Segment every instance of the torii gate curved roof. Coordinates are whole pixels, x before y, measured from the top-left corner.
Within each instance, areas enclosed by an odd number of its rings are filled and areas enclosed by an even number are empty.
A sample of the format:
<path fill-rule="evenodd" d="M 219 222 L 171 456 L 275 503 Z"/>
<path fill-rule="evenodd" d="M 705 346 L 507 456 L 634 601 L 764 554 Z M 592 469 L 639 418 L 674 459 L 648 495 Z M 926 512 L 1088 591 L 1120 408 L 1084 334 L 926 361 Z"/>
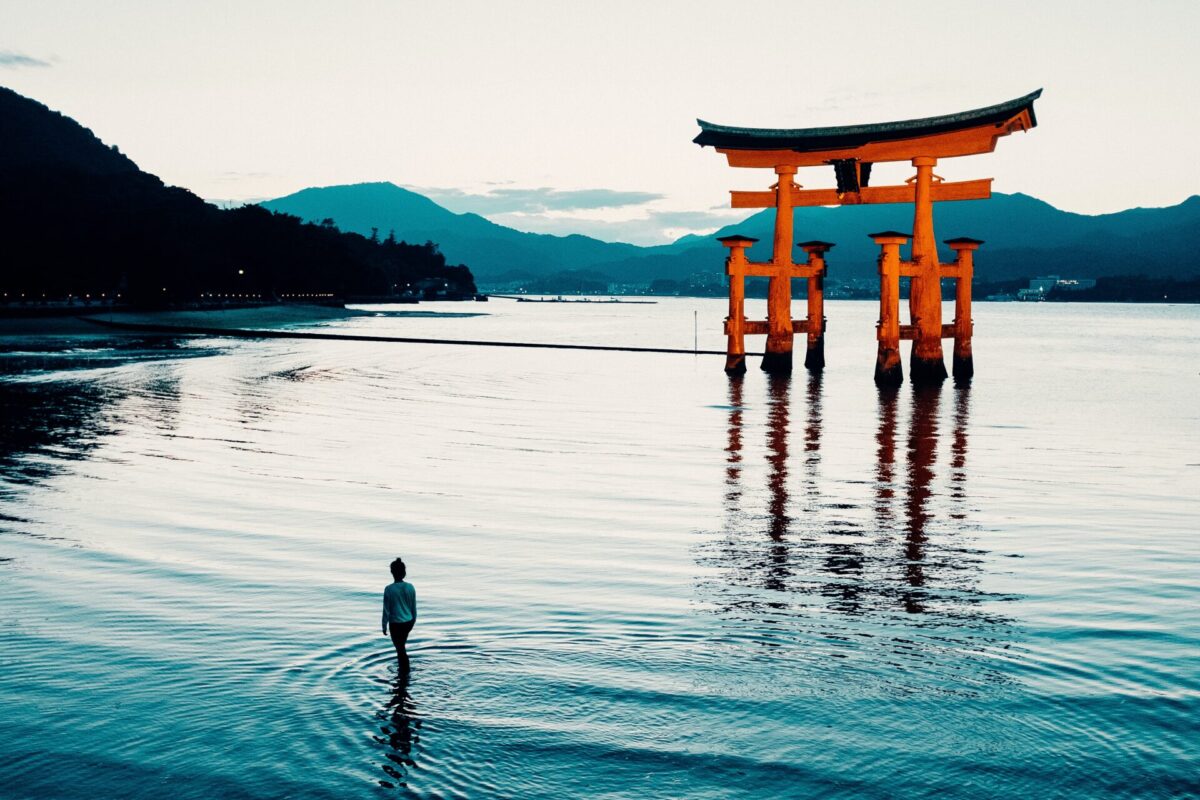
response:
<path fill-rule="evenodd" d="M 792 129 L 751 128 L 720 125 L 697 119 L 702 131 L 693 141 L 702 146 L 712 146 L 727 155 L 732 166 L 769 166 L 768 162 L 796 164 L 800 166 L 822 164 L 831 160 L 848 158 L 866 161 L 908 160 L 914 156 L 954 156 L 988 152 L 994 149 L 997 138 L 1017 130 L 1026 130 L 1037 125 L 1032 104 L 1043 92 L 1039 89 L 1022 97 L 992 106 L 943 116 L 862 125 Z"/>

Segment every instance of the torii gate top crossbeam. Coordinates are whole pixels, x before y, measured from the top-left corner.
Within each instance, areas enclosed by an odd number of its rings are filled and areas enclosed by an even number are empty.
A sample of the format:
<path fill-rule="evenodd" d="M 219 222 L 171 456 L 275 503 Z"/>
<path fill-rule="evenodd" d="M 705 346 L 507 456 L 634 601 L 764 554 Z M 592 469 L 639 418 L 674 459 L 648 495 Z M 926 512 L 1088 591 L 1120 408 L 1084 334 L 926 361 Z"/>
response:
<path fill-rule="evenodd" d="M 998 138 L 1018 130 L 1027 130 L 1037 125 L 1032 103 L 1042 94 L 1040 89 L 1023 97 L 989 107 L 937 117 L 862 125 L 798 129 L 770 129 L 724 126 L 697 119 L 702 131 L 693 141 L 702 146 L 712 146 L 727 157 L 730 167 L 816 166 L 844 160 L 868 162 L 908 161 L 917 156 L 937 158 L 971 155 L 993 151 Z"/>

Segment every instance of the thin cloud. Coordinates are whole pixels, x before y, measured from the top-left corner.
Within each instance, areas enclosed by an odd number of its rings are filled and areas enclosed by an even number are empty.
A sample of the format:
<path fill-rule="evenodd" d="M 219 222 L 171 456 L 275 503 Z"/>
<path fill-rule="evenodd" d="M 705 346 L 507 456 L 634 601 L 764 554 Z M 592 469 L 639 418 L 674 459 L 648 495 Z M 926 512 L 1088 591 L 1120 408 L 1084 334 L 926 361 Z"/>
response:
<path fill-rule="evenodd" d="M 853 91 L 839 91 L 829 92 L 815 102 L 800 106 L 799 111 L 811 113 L 813 112 L 840 111 L 844 109 L 854 109 L 871 108 L 878 105 L 880 101 L 884 96 L 881 92 L 857 90 Z"/>
<path fill-rule="evenodd" d="M 609 220 L 558 214 L 497 214 L 490 217 L 492 221 L 523 231 L 561 235 L 582 234 L 610 242 L 627 242 L 642 245 L 656 245 L 669 243 L 686 234 L 707 234 L 742 218 L 745 213 L 737 210 L 727 210 L 722 214 L 699 211 L 650 210 L 646 214 L 629 219 Z"/>
<path fill-rule="evenodd" d="M 276 174 L 271 172 L 241 171 L 223 171 L 218 174 L 217 179 L 224 182 L 230 181 L 253 180 L 276 177 Z"/>
<path fill-rule="evenodd" d="M 456 213 L 477 213 L 496 223 L 524 231 L 560 235 L 581 234 L 613 242 L 627 242 L 645 245 L 665 244 L 689 233 L 702 234 L 712 232 L 746 215 L 743 211 L 720 206 L 707 210 L 675 210 L 656 208 L 651 205 L 665 199 L 663 195 L 649 192 L 616 190 L 603 188 L 562 190 L 547 187 L 517 188 L 504 181 L 485 185 L 474 191 L 452 188 L 406 186 Z"/>
<path fill-rule="evenodd" d="M 675 229 L 680 228 L 699 231 L 715 230 L 728 224 L 736 219 L 742 219 L 748 212 L 726 209 L 721 214 L 702 211 L 656 211 L 651 213 L 650 218 L 656 224 L 664 228 Z"/>
<path fill-rule="evenodd" d="M 0 50 L 0 68 L 16 69 L 23 68 L 45 68 L 53 66 L 51 61 L 38 58 L 14 51 L 4 50 Z"/>
<path fill-rule="evenodd" d="M 457 189 L 409 187 L 454 211 L 468 211 L 484 215 L 514 213 L 524 214 L 621 208 L 641 205 L 661 199 L 662 195 L 656 193 L 602 189 L 560 190 L 547 187 L 531 188 L 491 188 L 485 193 L 473 194 Z"/>

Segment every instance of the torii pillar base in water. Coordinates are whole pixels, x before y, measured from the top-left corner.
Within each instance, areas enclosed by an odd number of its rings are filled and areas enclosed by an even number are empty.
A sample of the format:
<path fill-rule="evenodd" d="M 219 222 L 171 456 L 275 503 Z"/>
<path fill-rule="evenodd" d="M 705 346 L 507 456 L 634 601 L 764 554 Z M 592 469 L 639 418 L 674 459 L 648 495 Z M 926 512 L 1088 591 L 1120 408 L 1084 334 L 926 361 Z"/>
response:
<path fill-rule="evenodd" d="M 812 372 L 819 372 L 823 371 L 825 365 L 824 348 L 824 335 L 822 331 L 815 340 L 808 343 L 804 365 L 806 369 Z"/>
<path fill-rule="evenodd" d="M 969 353 L 965 355 L 960 355 L 956 352 L 953 356 L 952 373 L 953 378 L 956 384 L 969 383 L 973 377 L 974 373 L 973 362 L 973 356 Z"/>
<path fill-rule="evenodd" d="M 793 370 L 793 362 L 792 351 L 788 351 L 772 352 L 768 351 L 764 353 L 760 369 L 769 374 L 783 375 L 790 374 Z"/>
<path fill-rule="evenodd" d="M 903 369 L 899 349 L 886 349 L 881 346 L 877 358 L 877 362 L 875 368 L 874 381 L 878 387 L 897 387 L 903 384 Z"/>
<path fill-rule="evenodd" d="M 910 360 L 910 380 L 917 385 L 932 385 L 944 383 L 948 375 L 943 358 L 924 357 L 913 354 Z"/>

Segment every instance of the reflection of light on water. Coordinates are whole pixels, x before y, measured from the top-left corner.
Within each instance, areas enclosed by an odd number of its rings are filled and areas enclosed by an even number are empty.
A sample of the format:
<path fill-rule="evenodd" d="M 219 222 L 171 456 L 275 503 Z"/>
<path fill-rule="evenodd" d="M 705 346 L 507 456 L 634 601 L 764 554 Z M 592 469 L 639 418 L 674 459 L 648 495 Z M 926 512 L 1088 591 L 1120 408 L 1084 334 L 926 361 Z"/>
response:
<path fill-rule="evenodd" d="M 741 612 L 756 607 L 778 609 L 811 605 L 851 615 L 879 614 L 898 609 L 913 614 L 933 614 L 940 624 L 990 624 L 987 617 L 970 610 L 987 597 L 976 589 L 981 555 L 960 542 L 966 510 L 965 468 L 968 443 L 969 388 L 956 387 L 948 492 L 939 495 L 936 488 L 942 389 L 879 391 L 872 501 L 821 478 L 823 424 L 821 375 L 768 378 L 766 402 L 756 419 L 746 415 L 744 378 L 730 380 L 724 499 L 726 525 L 721 547 L 706 548 L 701 563 L 722 569 L 730 582 L 719 590 L 718 604 Z M 764 426 L 766 473 L 760 477 L 746 473 L 745 437 L 747 424 Z M 804 411 L 800 425 L 805 450 L 798 459 L 788 443 L 792 434 L 791 381 L 805 380 Z M 735 587 L 757 585 L 777 594 L 739 593 Z M 763 513 L 756 513 L 752 504 L 765 495 Z M 901 416 L 906 404 L 908 413 L 901 433 Z M 765 488 L 747 484 L 754 480 L 765 481 Z M 792 491 L 793 483 L 804 487 L 799 495 Z"/>
<path fill-rule="evenodd" d="M 951 496 L 957 501 L 955 509 L 950 512 L 950 518 L 961 521 L 966 519 L 965 504 L 967 500 L 966 484 L 967 480 L 967 458 L 970 393 L 970 383 L 955 386 L 954 398 L 953 436 L 951 446 L 952 459 L 950 465 Z"/>
<path fill-rule="evenodd" d="M 736 509 L 737 503 L 741 496 L 740 483 L 742 452 L 743 379 L 739 376 L 734 376 L 729 381 L 729 395 L 727 439 L 726 496 L 726 507 Z"/>
<path fill-rule="evenodd" d="M 767 448 L 769 505 L 768 507 L 769 566 L 764 577 L 764 587 L 776 591 L 785 591 L 789 574 L 787 539 L 792 521 L 789 515 L 788 464 L 789 455 L 788 445 L 789 403 L 790 376 L 770 375 L 768 379 L 768 439 Z"/>
<path fill-rule="evenodd" d="M 839 481 L 826 462 L 827 438 L 824 386 L 827 376 L 798 376 L 768 379 L 762 402 L 751 401 L 745 378 L 730 380 L 726 431 L 723 529 L 697 549 L 698 565 L 715 573 L 697 588 L 732 640 L 729 646 L 750 660 L 763 647 L 787 662 L 786 677 L 773 672 L 769 682 L 750 669 L 719 691 L 736 694 L 775 691 L 786 681 L 789 693 L 819 686 L 830 716 L 851 715 L 863 697 L 975 696 L 1011 684 L 991 654 L 1011 646 L 1010 622 L 981 607 L 994 596 L 980 590 L 982 555 L 964 543 L 965 475 L 952 476 L 954 495 L 942 491 L 937 472 L 941 392 L 880 391 L 873 440 L 874 470 L 870 481 Z M 954 455 L 963 470 L 967 451 L 967 394 L 957 392 Z M 943 705 L 924 712 L 932 724 L 951 725 L 956 712 Z M 904 716 L 898 700 L 879 700 L 878 714 Z M 793 382 L 805 389 L 801 396 L 792 391 Z"/>
<path fill-rule="evenodd" d="M 907 446 L 908 466 L 908 484 L 906 488 L 906 521 L 904 556 L 906 563 L 906 581 L 912 589 L 903 593 L 905 611 L 919 613 L 924 610 L 922 603 L 925 595 L 920 589 L 926 584 L 925 567 L 925 547 L 927 540 L 926 528 L 932 512 L 929 506 L 933 491 L 934 467 L 938 430 L 937 416 L 941 391 L 940 387 L 914 387 L 912 391 L 912 407 Z"/>

